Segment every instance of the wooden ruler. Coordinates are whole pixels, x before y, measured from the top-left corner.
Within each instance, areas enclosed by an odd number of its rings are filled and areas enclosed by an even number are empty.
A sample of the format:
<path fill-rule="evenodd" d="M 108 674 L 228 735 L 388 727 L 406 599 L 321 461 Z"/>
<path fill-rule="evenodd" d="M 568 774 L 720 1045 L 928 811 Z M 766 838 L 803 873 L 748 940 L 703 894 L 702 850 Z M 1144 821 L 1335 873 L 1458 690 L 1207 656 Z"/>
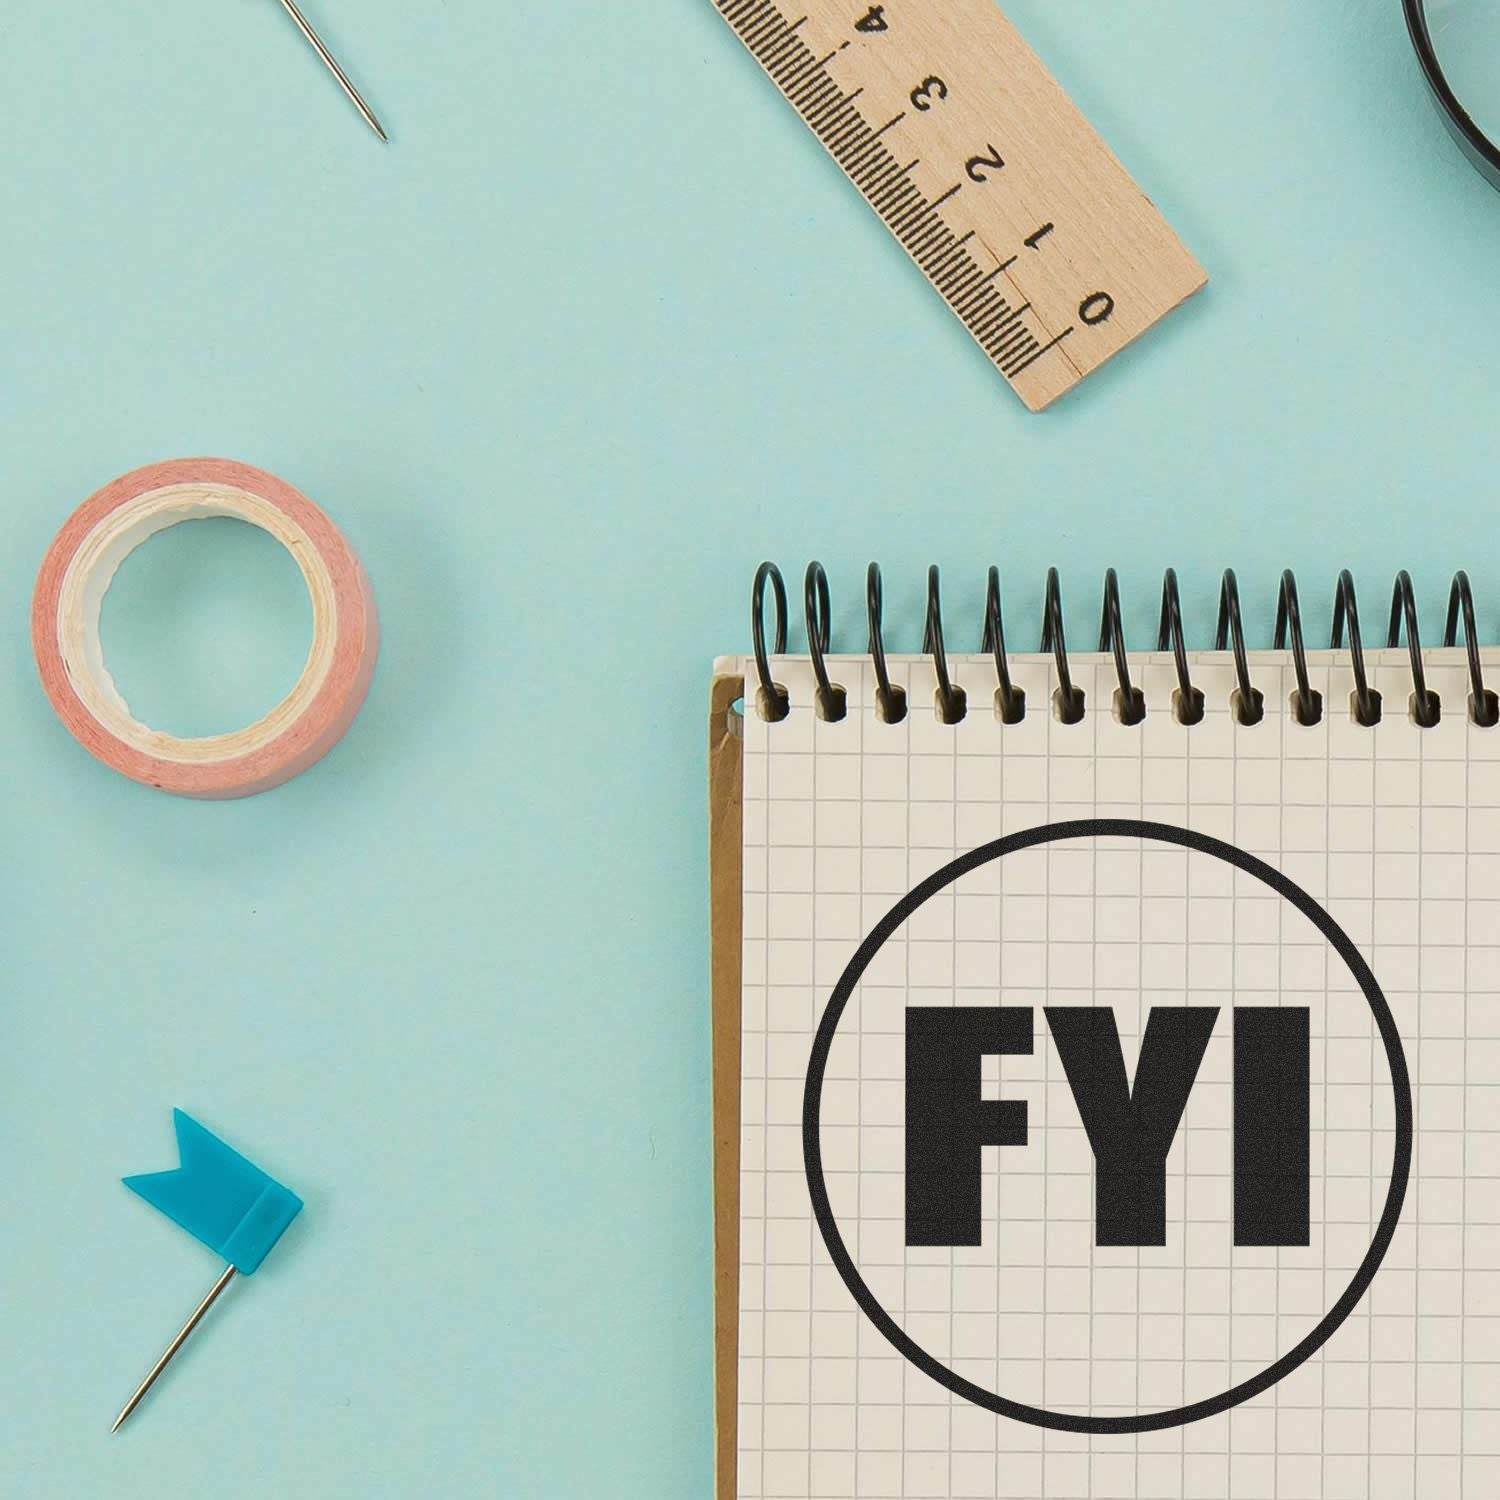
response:
<path fill-rule="evenodd" d="M 1031 410 L 1042 409 L 1203 285 L 1207 275 L 992 0 L 714 0 L 714 4 Z"/>

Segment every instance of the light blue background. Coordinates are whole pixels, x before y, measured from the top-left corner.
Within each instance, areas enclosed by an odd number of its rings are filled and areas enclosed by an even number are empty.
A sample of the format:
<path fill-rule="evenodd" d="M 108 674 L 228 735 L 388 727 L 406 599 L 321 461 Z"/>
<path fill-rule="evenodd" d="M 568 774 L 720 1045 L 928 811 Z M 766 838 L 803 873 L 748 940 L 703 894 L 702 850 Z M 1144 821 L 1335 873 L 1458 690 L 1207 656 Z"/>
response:
<path fill-rule="evenodd" d="M 1377 620 L 1397 566 L 1414 569 L 1431 635 L 1454 566 L 1472 570 L 1488 635 L 1500 628 L 1498 196 L 1463 163 L 1428 105 L 1394 0 L 1329 5 L 1013 0 L 1012 15 L 1212 272 L 1206 293 L 1046 415 L 1024 412 L 703 0 L 309 1 L 309 10 L 392 129 L 381 149 L 270 0 L 82 6 L 9 5 L 0 21 L 0 579 L 7 871 L 1 1027 L 0 1486 L 15 1496 L 707 1496 L 711 1467 L 709 1114 L 703 737 L 710 657 L 747 646 L 747 582 L 760 556 L 829 565 L 839 641 L 859 648 L 863 563 L 885 561 L 892 644 L 916 645 L 923 564 L 941 561 L 953 640 L 976 636 L 985 562 L 1003 565 L 1013 641 L 1031 643 L 1046 565 L 1062 564 L 1076 635 L 1086 637 L 1106 564 L 1121 568 L 1133 637 L 1150 632 L 1162 566 L 1182 572 L 1194 637 L 1207 639 L 1221 567 L 1239 569 L 1255 638 L 1267 639 L 1276 570 L 1297 565 L 1314 633 L 1325 631 L 1334 572 L 1353 565 Z M 366 711 L 331 758 L 279 792 L 228 806 L 174 801 L 104 771 L 65 735 L 36 686 L 26 627 L 33 574 L 56 525 L 97 484 L 144 461 L 197 451 L 241 457 L 286 475 L 334 514 L 365 557 L 382 609 L 384 651 Z M 250 717 L 294 674 L 308 619 L 286 561 L 224 523 L 132 559 L 106 614 L 107 641 L 138 706 L 187 729 Z M 212 1259 L 113 1182 L 171 1162 L 169 1105 L 186 1106 L 304 1194 L 309 1208 L 262 1274 L 237 1288 L 129 1429 L 107 1436 L 114 1411 L 218 1270 Z"/>

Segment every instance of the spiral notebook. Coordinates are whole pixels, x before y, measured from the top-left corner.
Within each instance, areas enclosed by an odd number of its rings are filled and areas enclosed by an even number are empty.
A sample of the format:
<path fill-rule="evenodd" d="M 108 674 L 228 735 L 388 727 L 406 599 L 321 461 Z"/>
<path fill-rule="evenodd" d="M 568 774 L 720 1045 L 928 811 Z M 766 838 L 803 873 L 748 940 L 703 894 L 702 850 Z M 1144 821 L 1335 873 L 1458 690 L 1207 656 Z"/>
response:
<path fill-rule="evenodd" d="M 1335 649 L 1310 649 L 1287 577 L 1275 650 L 1245 650 L 1232 575 L 1224 592 L 1219 650 L 1188 650 L 1169 577 L 1158 651 L 1125 651 L 1111 576 L 1099 652 L 1067 646 L 1057 579 L 1050 580 L 1043 653 L 1007 650 L 993 577 L 982 654 L 946 652 L 934 573 L 923 653 L 886 653 L 873 572 L 869 652 L 828 656 L 826 579 L 808 574 L 812 651 L 785 654 L 779 574 L 757 579 L 757 655 L 717 662 L 710 723 L 713 823 L 719 1500 L 947 1497 L 1042 1500 L 1443 1500 L 1500 1495 L 1500 727 L 1485 672 L 1500 676 L 1500 656 L 1463 643 L 1473 606 L 1459 577 L 1444 646 L 1422 647 L 1404 574 L 1383 643 L 1361 642 L 1351 579 L 1341 580 Z"/>

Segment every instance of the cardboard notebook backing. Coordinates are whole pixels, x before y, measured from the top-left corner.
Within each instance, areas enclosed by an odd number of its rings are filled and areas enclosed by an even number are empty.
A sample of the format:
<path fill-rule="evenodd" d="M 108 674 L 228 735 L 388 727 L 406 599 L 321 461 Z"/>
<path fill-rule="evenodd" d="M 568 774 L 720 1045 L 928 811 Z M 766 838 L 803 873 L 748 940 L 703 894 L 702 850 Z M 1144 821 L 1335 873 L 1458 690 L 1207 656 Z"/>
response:
<path fill-rule="evenodd" d="M 715 1500 L 735 1500 L 737 1485 L 737 1382 L 741 1025 L 742 841 L 742 738 L 730 709 L 744 694 L 741 676 L 714 676 L 708 725 L 710 874 L 714 1224 Z"/>

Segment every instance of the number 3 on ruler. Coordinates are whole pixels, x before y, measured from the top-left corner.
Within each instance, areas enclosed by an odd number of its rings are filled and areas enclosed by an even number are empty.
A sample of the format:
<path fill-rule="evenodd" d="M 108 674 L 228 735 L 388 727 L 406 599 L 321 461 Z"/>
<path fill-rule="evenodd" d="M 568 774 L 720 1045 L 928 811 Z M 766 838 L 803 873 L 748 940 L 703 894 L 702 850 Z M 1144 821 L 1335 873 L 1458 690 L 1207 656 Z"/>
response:
<path fill-rule="evenodd" d="M 945 100 L 948 96 L 948 88 L 945 81 L 940 77 L 934 75 L 928 77 L 910 92 L 910 102 L 915 109 L 922 112 L 929 111 L 933 106 L 934 100 Z"/>

